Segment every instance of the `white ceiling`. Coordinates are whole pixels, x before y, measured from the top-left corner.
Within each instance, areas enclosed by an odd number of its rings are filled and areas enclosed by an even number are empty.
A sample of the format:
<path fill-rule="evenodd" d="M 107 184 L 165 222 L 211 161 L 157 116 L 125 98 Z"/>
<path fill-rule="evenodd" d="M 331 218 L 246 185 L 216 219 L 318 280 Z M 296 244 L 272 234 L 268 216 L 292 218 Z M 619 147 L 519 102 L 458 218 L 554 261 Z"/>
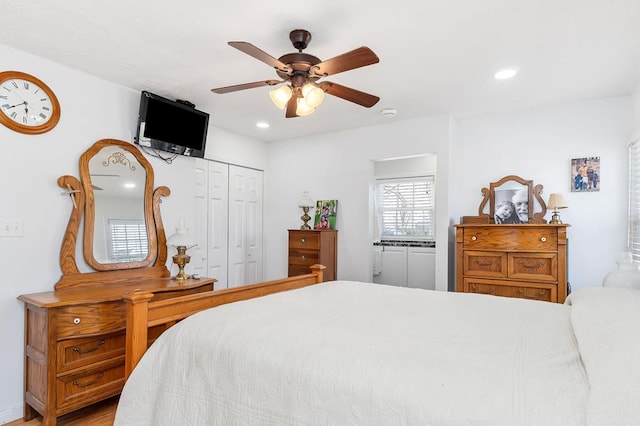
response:
<path fill-rule="evenodd" d="M 1 0 L 0 5 L 0 43 L 35 54 L 137 90 L 147 90 L 174 99 L 187 99 L 211 114 L 213 125 L 265 141 L 278 140 L 376 124 L 390 120 L 379 113 L 386 108 L 396 108 L 398 120 L 449 112 L 458 118 L 602 97 L 629 95 L 640 80 L 640 0 L 359 0 L 287 1 L 231 0 Z M 295 51 L 287 35 L 295 28 L 308 29 L 313 38 L 306 52 L 325 60 L 364 45 L 374 50 L 381 60 L 377 64 L 323 78 L 381 97 L 380 103 L 369 109 L 329 95 L 312 116 L 288 119 L 270 102 L 267 86 L 221 95 L 211 93 L 211 88 L 277 78 L 273 68 L 227 45 L 227 41 L 248 41 L 276 58 Z M 495 82 L 493 73 L 506 65 L 520 69 L 516 79 Z M 265 130 L 254 127 L 258 120 L 267 120 L 272 126 Z"/>

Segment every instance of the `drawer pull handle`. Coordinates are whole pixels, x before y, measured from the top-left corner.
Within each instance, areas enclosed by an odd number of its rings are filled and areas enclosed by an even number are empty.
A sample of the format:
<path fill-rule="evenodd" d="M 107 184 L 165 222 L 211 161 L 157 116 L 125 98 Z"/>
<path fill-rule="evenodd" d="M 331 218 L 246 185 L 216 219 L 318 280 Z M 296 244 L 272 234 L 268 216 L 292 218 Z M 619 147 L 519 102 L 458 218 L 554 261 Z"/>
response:
<path fill-rule="evenodd" d="M 471 239 L 472 241 L 476 241 L 477 239 L 477 237 L 476 236 L 472 236 Z"/>
<path fill-rule="evenodd" d="M 489 288 L 489 291 L 480 291 L 477 284 L 473 284 L 471 285 L 472 291 L 472 293 L 485 294 L 495 295 L 496 287 L 494 286 L 487 287 Z"/>
<path fill-rule="evenodd" d="M 531 264 L 527 264 L 526 261 L 520 261 L 519 263 L 523 268 L 532 269 L 537 269 L 543 266 L 545 265 L 542 263 Z"/>
<path fill-rule="evenodd" d="M 546 237 L 542 237 L 541 239 L 541 243 L 542 241 L 543 243 L 547 241 L 547 238 Z"/>
<path fill-rule="evenodd" d="M 73 321 L 74 324 L 79 324 L 81 322 L 80 318 L 74 318 Z"/>
<path fill-rule="evenodd" d="M 307 241 L 303 238 L 299 241 L 303 244 L 307 243 L 305 242 Z"/>
<path fill-rule="evenodd" d="M 307 258 L 303 255 L 299 257 L 302 259 L 300 260 L 304 260 Z"/>
<path fill-rule="evenodd" d="M 72 384 L 78 387 L 82 388 L 98 383 L 103 376 L 104 376 L 104 372 L 102 372 L 98 374 L 95 380 L 82 384 L 76 380 L 73 381 Z"/>
<path fill-rule="evenodd" d="M 481 267 L 487 267 L 495 265 L 493 264 L 495 263 L 490 261 L 488 262 L 484 262 L 476 261 L 475 264 Z"/>
<path fill-rule="evenodd" d="M 101 340 L 97 345 L 96 347 L 82 351 L 79 346 L 75 346 L 71 349 L 79 354 L 85 354 L 97 351 L 99 349 L 105 344 L 105 340 Z"/>
<path fill-rule="evenodd" d="M 545 291 L 544 289 L 540 289 L 536 294 L 529 294 L 523 289 L 518 289 L 520 295 L 525 298 L 534 299 L 540 299 L 544 297 Z"/>

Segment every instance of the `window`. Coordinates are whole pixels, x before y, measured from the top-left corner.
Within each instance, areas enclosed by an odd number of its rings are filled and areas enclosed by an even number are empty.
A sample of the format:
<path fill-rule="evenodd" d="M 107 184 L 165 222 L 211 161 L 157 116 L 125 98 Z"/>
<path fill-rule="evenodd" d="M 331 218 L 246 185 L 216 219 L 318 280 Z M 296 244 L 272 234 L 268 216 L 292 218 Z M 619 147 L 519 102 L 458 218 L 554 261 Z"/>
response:
<path fill-rule="evenodd" d="M 640 261 L 640 138 L 636 138 L 629 146 L 629 207 L 628 230 L 628 248 L 632 255 L 634 261 Z"/>
<path fill-rule="evenodd" d="M 109 256 L 110 262 L 129 262 L 142 261 L 147 257 L 148 251 L 148 242 L 144 220 L 136 220 L 108 219 L 109 239 Z"/>
<path fill-rule="evenodd" d="M 434 176 L 378 180 L 376 184 L 376 198 L 379 230 L 381 239 L 397 239 L 430 240 L 435 239 L 434 224 L 434 198 L 433 194 Z"/>

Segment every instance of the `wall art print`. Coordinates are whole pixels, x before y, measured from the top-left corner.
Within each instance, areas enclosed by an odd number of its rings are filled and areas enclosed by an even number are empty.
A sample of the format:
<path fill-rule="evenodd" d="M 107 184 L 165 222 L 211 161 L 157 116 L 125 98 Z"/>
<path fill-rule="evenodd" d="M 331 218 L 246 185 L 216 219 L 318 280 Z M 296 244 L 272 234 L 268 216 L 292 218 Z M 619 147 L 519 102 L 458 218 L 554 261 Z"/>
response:
<path fill-rule="evenodd" d="M 314 229 L 320 230 L 329 229 L 333 230 L 336 229 L 336 217 L 338 200 L 318 200 L 316 204 L 316 211 L 315 216 Z"/>
<path fill-rule="evenodd" d="M 571 160 L 571 192 L 592 192 L 599 191 L 601 183 L 600 161 L 600 157 L 584 157 L 582 158 L 576 158 Z"/>

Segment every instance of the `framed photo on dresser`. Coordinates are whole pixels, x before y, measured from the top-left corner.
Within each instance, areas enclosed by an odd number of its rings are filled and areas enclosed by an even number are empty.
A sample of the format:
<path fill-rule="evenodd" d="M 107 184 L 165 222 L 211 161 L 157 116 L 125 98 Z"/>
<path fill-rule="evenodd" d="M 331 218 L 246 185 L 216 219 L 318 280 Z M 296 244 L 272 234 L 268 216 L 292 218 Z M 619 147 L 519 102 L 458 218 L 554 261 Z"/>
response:
<path fill-rule="evenodd" d="M 316 210 L 314 224 L 314 229 L 322 230 L 326 229 L 335 230 L 336 228 L 336 217 L 338 200 L 318 200 L 316 204 Z"/>

